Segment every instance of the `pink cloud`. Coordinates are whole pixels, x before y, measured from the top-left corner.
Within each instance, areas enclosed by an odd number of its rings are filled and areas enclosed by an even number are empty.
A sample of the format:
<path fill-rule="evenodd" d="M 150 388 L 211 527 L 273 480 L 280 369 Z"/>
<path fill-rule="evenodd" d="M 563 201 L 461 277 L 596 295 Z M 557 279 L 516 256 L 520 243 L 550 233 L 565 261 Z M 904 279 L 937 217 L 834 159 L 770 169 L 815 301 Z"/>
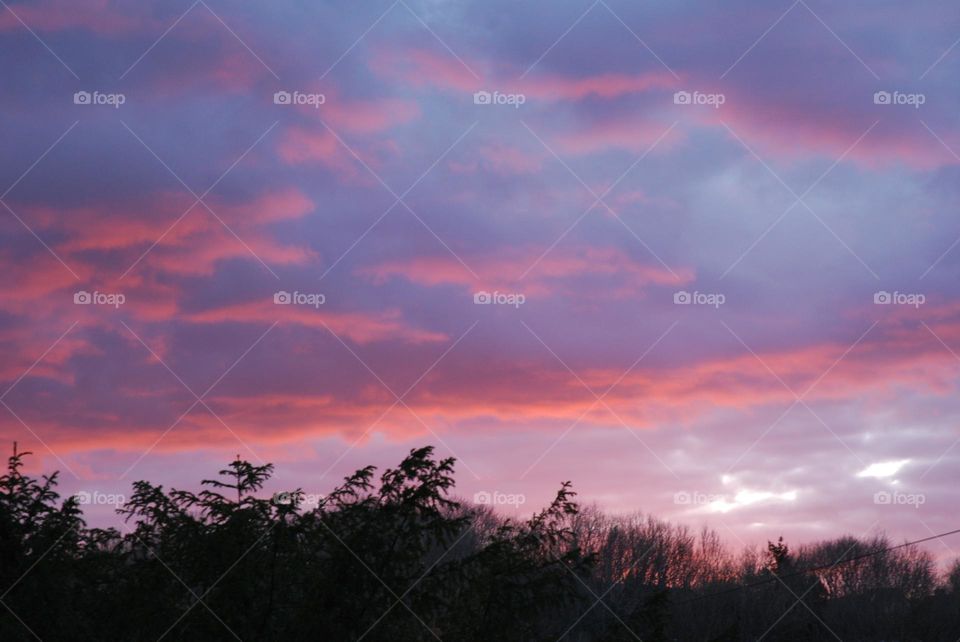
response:
<path fill-rule="evenodd" d="M 364 135 L 385 134 L 394 127 L 405 124 L 419 117 L 421 109 L 414 103 L 406 100 L 390 99 L 358 101 L 340 101 L 338 92 L 333 92 L 321 108 L 303 107 L 299 110 L 308 119 L 322 119 L 323 123 L 292 125 L 285 130 L 277 147 L 277 153 L 284 162 L 294 165 L 312 163 L 318 163 L 326 166 L 343 177 L 355 176 L 357 162 L 352 153 L 357 153 L 369 166 L 378 167 L 380 154 L 394 154 L 397 148 L 388 137 L 377 140 L 366 139 L 362 145 L 345 141 L 349 149 L 338 139 L 350 134 Z"/>
<path fill-rule="evenodd" d="M 400 51 L 383 48 L 374 52 L 369 64 L 372 70 L 382 76 L 395 80 L 401 80 L 416 87 L 433 86 L 467 92 L 472 92 L 480 89 L 481 82 L 461 63 L 451 56 L 441 56 L 424 49 L 410 48 Z"/>
<path fill-rule="evenodd" d="M 411 122 L 422 114 L 418 104 L 410 100 L 390 98 L 359 100 L 340 100 L 335 93 L 320 109 L 318 115 L 328 121 L 335 129 L 360 134 L 369 134 L 383 132 L 393 127 Z"/>
<path fill-rule="evenodd" d="M 684 134 L 677 128 L 670 129 L 670 123 L 651 120 L 640 117 L 628 119 L 605 119 L 582 124 L 567 131 L 562 131 L 554 135 L 553 139 L 561 152 L 576 155 L 588 155 L 615 149 L 624 149 L 638 154 L 646 152 L 656 143 L 656 149 L 661 150 L 668 149 L 684 138 Z"/>
<path fill-rule="evenodd" d="M 817 383 L 806 399 L 809 403 L 838 403 L 853 398 L 881 407 L 906 390 L 948 395 L 955 387 L 956 359 L 921 325 L 891 320 L 883 322 L 854 349 L 842 341 L 819 342 L 795 347 L 758 350 L 759 359 L 745 350 L 671 366 L 641 365 L 624 377 L 623 365 L 577 368 L 585 383 L 598 393 L 612 386 L 602 406 L 552 355 L 491 354 L 487 345 L 465 341 L 410 393 L 405 402 L 430 425 L 443 425 L 455 433 L 464 425 L 522 425 L 525 430 L 552 431 L 578 421 L 585 426 L 621 428 L 621 419 L 637 430 L 671 424 L 692 425 L 722 412 L 751 413 L 767 406 L 786 409 L 795 399 L 771 373 L 770 369 L 798 393 Z M 242 438 L 273 443 L 289 443 L 331 434 L 353 438 L 377 420 L 376 430 L 398 440 L 427 434 L 421 422 L 400 406 L 383 415 L 395 399 L 359 366 L 356 382 L 347 395 L 307 385 L 300 390 L 221 391 L 210 400 Z M 452 337 L 411 327 L 395 312 L 372 314 L 278 306 L 269 300 L 220 307 L 181 315 L 183 322 L 215 325 L 234 322 L 269 324 L 279 319 L 284 327 L 329 328 L 345 339 L 375 350 L 383 341 L 448 345 Z M 121 416 L 103 417 L 103 429 L 83 433 L 33 410 L 27 419 L 57 451 L 88 450 L 105 447 L 135 450 L 149 446 L 151 431 Z M 197 444 L 226 445 L 234 439 L 215 419 L 200 411 L 185 419 L 183 428 L 160 448 L 168 453 L 195 449 Z M 90 349 L 79 333 L 67 339 L 34 373 L 71 383 L 67 360 Z M 950 345 L 960 345 L 960 318 L 954 304 L 939 311 L 930 327 Z M 402 358 L 383 353 L 371 360 L 389 381 L 401 366 Z M 8 376 L 16 377 L 53 339 L 30 342 L 34 355 L 22 354 Z M 125 398 L 136 397 L 144 382 L 123 391 Z M 16 335 L 6 334 L 0 342 L 14 341 Z M 155 386 L 142 392 L 157 396 Z M 163 354 L 168 352 L 162 343 L 155 348 Z M 71 408 L 80 417 L 82 407 Z"/>
<path fill-rule="evenodd" d="M 535 75 L 529 79 L 513 84 L 512 88 L 530 97 L 546 100 L 580 100 L 592 96 L 600 98 L 609 99 L 631 94 L 637 94 L 676 87 L 680 82 L 667 71 L 631 75 L 612 73 L 583 77 L 570 77 L 553 74 L 540 76 Z"/>
<path fill-rule="evenodd" d="M 402 278 L 424 286 L 457 285 L 473 290 L 519 288 L 528 293 L 548 296 L 565 291 L 571 286 L 565 281 L 578 277 L 596 277 L 608 279 L 613 286 L 603 289 L 610 296 L 624 296 L 637 293 L 654 286 L 679 286 L 692 282 L 694 274 L 690 268 L 684 268 L 671 272 L 658 264 L 640 262 L 616 248 L 589 247 L 572 250 L 558 248 L 550 250 L 542 247 L 525 247 L 502 253 L 497 257 L 470 257 L 470 263 L 480 277 L 479 283 L 456 259 L 443 256 L 421 257 L 403 261 L 387 261 L 360 270 L 360 274 L 380 284 L 392 278 Z"/>
<path fill-rule="evenodd" d="M 278 152 L 281 159 L 288 164 L 299 164 L 311 161 L 316 161 L 342 171 L 352 170 L 352 165 L 347 157 L 348 152 L 341 145 L 333 134 L 325 130 L 309 129 L 302 127 L 291 127 L 285 131 L 278 146 Z"/>
<path fill-rule="evenodd" d="M 145 252 L 150 251 L 137 265 L 136 270 L 148 269 L 178 275 L 210 275 L 223 260 L 239 258 L 281 265 L 303 264 L 318 257 L 310 247 L 280 243 L 269 234 L 269 226 L 280 221 L 303 218 L 314 210 L 313 201 L 297 188 L 281 188 L 265 192 L 249 200 L 237 202 L 210 195 L 204 200 L 216 216 L 188 194 L 180 192 L 165 192 L 153 194 L 145 201 L 116 202 L 63 209 L 44 206 L 22 206 L 18 208 L 32 227 L 44 236 L 64 239 L 50 244 L 84 283 L 108 283 L 116 279 Z M 108 259 L 114 261 L 108 270 L 101 267 Z"/>
<path fill-rule="evenodd" d="M 787 102 L 749 94 L 732 94 L 728 93 L 726 103 L 719 109 L 706 108 L 691 110 L 695 120 L 722 131 L 737 145 L 736 139 L 727 133 L 726 124 L 762 157 L 770 156 L 791 161 L 805 158 L 813 154 L 835 159 L 845 154 L 845 159 L 870 170 L 878 170 L 899 164 L 923 171 L 960 163 L 920 122 L 924 115 L 913 110 L 893 112 L 886 106 L 873 106 L 871 94 L 865 92 L 860 109 L 846 105 L 841 108 Z M 942 129 L 936 133 L 955 149 L 959 146 L 954 131 Z"/>
<path fill-rule="evenodd" d="M 105 36 L 123 35 L 138 32 L 154 25 L 154 21 L 141 16 L 132 16 L 124 13 L 110 0 L 87 0 L 83 2 L 76 2 L 72 0 L 40 0 L 31 4 L 11 3 L 9 11 L 0 12 L 0 32 L 5 31 L 24 29 L 21 20 L 32 29 L 41 32 L 54 32 L 81 29 Z"/>
<path fill-rule="evenodd" d="M 361 344 L 391 340 L 397 340 L 415 343 L 426 343 L 448 340 L 445 334 L 410 327 L 403 321 L 399 310 L 388 310 L 374 314 L 355 312 L 343 312 L 298 305 L 275 305 L 272 299 L 261 301 L 242 303 L 207 309 L 186 314 L 185 319 L 197 323 L 212 323 L 235 322 L 269 324 L 278 321 L 282 323 L 314 328 L 328 328 L 338 335 Z"/>
<path fill-rule="evenodd" d="M 521 69 L 499 69 L 492 73 L 480 74 L 482 78 L 478 79 L 460 62 L 451 56 L 422 49 L 411 48 L 401 51 L 381 49 L 372 57 L 371 68 L 382 76 L 418 87 L 431 86 L 450 91 L 469 93 L 482 89 L 497 90 L 506 93 L 523 93 L 526 97 L 545 101 L 580 100 L 590 97 L 609 99 L 656 90 L 661 90 L 677 86 L 679 81 L 667 71 L 658 71 L 639 74 L 606 73 L 589 76 L 568 76 L 557 74 L 534 74 L 527 78 L 521 78 Z M 478 61 L 467 61 L 471 69 L 484 69 Z"/>

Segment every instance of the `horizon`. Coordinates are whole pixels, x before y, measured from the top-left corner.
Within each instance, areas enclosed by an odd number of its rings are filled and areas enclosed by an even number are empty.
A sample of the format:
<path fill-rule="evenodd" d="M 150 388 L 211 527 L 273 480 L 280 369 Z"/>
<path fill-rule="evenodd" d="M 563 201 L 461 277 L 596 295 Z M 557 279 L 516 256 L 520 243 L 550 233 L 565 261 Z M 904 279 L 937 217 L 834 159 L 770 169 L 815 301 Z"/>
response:
<path fill-rule="evenodd" d="M 297 487 L 319 496 L 362 465 L 393 466 L 411 449 L 432 443 L 439 457 L 456 457 L 456 494 L 520 517 L 544 506 L 567 479 L 581 504 L 713 530 L 736 550 L 785 538 L 791 545 L 882 532 L 899 542 L 955 529 L 960 403 L 960 221 L 958 217 L 960 19 L 939 3 L 834 6 L 806 0 L 759 7 L 746 3 L 505 2 L 283 2 L 241 8 L 207 0 L 175 2 L 16 0 L 0 5 L 2 135 L 8 151 L 0 160 L 0 346 L 0 442 L 34 452 L 24 469 L 34 474 L 60 470 L 60 492 L 129 496 L 135 479 L 192 490 L 235 457 L 277 466 L 270 493 Z M 84 509 L 93 526 L 114 524 L 113 505 L 89 504 Z M 941 561 L 956 557 L 955 544 L 945 539 L 926 546 Z"/>

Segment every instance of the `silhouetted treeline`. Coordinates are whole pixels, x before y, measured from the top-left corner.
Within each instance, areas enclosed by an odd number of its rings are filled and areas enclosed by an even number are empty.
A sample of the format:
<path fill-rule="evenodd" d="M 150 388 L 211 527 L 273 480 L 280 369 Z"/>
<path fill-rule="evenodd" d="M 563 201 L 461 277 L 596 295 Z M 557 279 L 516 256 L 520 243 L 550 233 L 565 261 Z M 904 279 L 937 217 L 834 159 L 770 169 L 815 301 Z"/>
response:
<path fill-rule="evenodd" d="M 358 471 L 309 510 L 299 489 L 268 498 L 259 496 L 273 469 L 236 460 L 196 493 L 136 481 L 130 498 L 120 510 L 123 529 L 87 528 L 76 497 L 59 500 L 56 474 L 38 479 L 22 474 L 22 454 L 14 454 L 0 480 L 0 640 L 390 640 L 571 640 L 576 641 L 661 640 L 955 640 L 960 638 L 960 565 L 940 577 L 928 552 L 912 546 L 891 550 L 886 538 L 842 538 L 792 549 L 781 540 L 764 549 L 732 554 L 712 531 L 695 532 L 647 516 L 608 516 L 595 508 L 579 510 L 568 483 L 563 484 L 551 504 L 521 523 L 454 499 L 453 459 L 436 460 L 431 448 L 422 448 L 376 478 L 373 466 Z"/>

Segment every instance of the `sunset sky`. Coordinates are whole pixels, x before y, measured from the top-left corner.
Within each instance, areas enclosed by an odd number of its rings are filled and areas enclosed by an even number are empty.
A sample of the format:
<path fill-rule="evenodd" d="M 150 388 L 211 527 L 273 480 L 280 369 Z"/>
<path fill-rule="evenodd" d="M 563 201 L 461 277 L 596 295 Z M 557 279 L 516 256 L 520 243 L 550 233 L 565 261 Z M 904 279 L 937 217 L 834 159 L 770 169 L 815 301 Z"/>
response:
<path fill-rule="evenodd" d="M 458 461 L 458 495 L 493 499 L 506 514 L 524 515 L 546 503 L 563 480 L 572 480 L 582 502 L 712 527 L 734 545 L 882 532 L 910 540 L 957 528 L 960 398 L 960 10 L 945 2 L 717 2 L 349 0 L 230 3 L 219 0 L 10 0 L 0 3 L 0 350 L 0 439 L 34 452 L 33 472 L 61 471 L 63 492 L 126 493 L 137 478 L 190 489 L 235 456 L 278 466 L 269 492 L 297 486 L 320 495 L 359 466 L 396 464 L 410 448 L 430 444 Z M 87 507 L 94 522 L 113 523 L 111 504 Z"/>

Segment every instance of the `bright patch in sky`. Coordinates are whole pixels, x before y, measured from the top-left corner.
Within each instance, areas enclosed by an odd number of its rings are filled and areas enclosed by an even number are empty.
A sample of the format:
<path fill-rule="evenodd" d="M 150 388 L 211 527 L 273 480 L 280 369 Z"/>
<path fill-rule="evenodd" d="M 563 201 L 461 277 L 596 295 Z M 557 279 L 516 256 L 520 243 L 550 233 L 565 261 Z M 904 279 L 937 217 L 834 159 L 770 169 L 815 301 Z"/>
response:
<path fill-rule="evenodd" d="M 797 493 L 795 490 L 781 493 L 776 493 L 765 491 L 741 490 L 734 497 L 732 502 L 723 497 L 710 503 L 709 507 L 715 512 L 727 513 L 735 509 L 770 500 L 788 502 L 796 501 Z"/>
<path fill-rule="evenodd" d="M 877 462 L 872 464 L 857 474 L 858 477 L 864 477 L 885 478 L 893 476 L 906 464 L 911 460 L 906 459 L 904 460 Z"/>

